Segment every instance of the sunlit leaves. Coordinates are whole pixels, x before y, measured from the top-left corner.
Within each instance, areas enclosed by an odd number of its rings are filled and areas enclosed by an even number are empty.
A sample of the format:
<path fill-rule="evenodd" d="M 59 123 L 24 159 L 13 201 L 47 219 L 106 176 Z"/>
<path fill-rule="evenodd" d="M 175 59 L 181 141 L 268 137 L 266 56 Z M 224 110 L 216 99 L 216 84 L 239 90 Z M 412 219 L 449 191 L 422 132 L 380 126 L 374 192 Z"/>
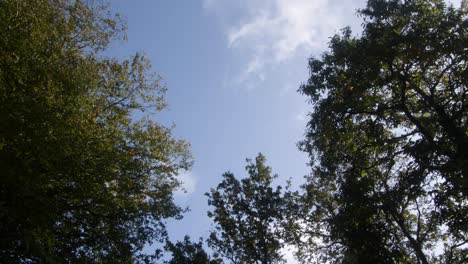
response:
<path fill-rule="evenodd" d="M 173 204 L 172 192 L 178 185 L 176 177 L 179 172 L 190 167 L 191 159 L 186 142 L 173 138 L 171 129 L 162 126 L 147 115 L 165 109 L 164 87 L 160 85 L 159 77 L 150 72 L 150 63 L 139 53 L 127 60 L 108 58 L 101 53 L 113 39 L 123 37 L 125 26 L 118 16 L 111 15 L 108 9 L 97 1 L 40 0 L 16 1 L 12 0 L 0 2 L 0 131 L 0 196 L 0 231 L 3 235 L 0 250 L 1 262 L 74 263 L 78 262 L 135 263 L 145 243 L 166 239 L 165 218 L 180 217 L 181 209 Z"/>
<path fill-rule="evenodd" d="M 271 174 L 271 168 L 266 165 L 265 157 L 260 153 L 253 162 L 249 160 L 246 169 L 249 177 L 238 180 L 233 174 L 228 172 L 223 175 L 223 181 L 214 189 L 207 193 L 209 205 L 213 207 L 212 211 L 208 212 L 208 216 L 214 220 L 215 228 L 208 239 L 208 245 L 216 252 L 232 263 L 281 263 L 283 260 L 280 250 L 284 245 L 284 241 L 282 233 L 282 225 L 288 213 L 288 195 L 284 193 L 280 187 L 275 188 L 271 187 L 273 179 L 277 177 Z"/>
<path fill-rule="evenodd" d="M 313 254 L 347 263 L 363 263 L 367 261 L 377 263 L 415 262 L 428 263 L 434 259 L 436 244 L 451 243 L 450 253 L 439 255 L 447 263 L 462 261 L 457 255 L 463 252 L 467 238 L 466 228 L 468 171 L 467 94 L 466 80 L 462 73 L 466 73 L 466 50 L 461 43 L 467 43 L 466 11 L 447 6 L 441 1 L 427 1 L 371 0 L 360 12 L 364 19 L 362 36 L 353 37 L 349 28 L 331 38 L 329 52 L 309 60 L 310 78 L 300 89 L 311 101 L 313 108 L 305 139 L 300 145 L 311 157 L 312 172 L 305 187 L 304 202 L 311 210 L 304 209 L 305 218 L 310 220 L 308 226 L 309 230 L 326 232 L 320 238 L 327 243 L 322 247 L 311 247 Z"/>

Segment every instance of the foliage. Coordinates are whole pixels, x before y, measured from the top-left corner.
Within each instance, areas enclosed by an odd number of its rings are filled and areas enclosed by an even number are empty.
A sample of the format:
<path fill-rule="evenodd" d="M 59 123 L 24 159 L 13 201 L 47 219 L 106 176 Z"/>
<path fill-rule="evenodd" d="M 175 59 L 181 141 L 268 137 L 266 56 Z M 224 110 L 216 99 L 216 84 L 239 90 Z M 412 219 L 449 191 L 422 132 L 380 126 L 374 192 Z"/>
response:
<path fill-rule="evenodd" d="M 171 252 L 172 256 L 171 260 L 164 262 L 170 264 L 219 264 L 223 263 L 221 259 L 217 258 L 217 256 L 210 258 L 203 248 L 203 243 L 201 239 L 198 243 L 191 242 L 189 237 L 185 236 L 183 241 L 179 241 L 174 244 L 172 242 L 168 241 L 165 247 L 165 250 Z"/>
<path fill-rule="evenodd" d="M 217 187 L 206 194 L 209 199 L 207 203 L 215 208 L 207 214 L 215 222 L 215 230 L 209 235 L 208 244 L 215 251 L 233 263 L 281 263 L 283 259 L 280 251 L 282 247 L 282 223 L 285 218 L 289 193 L 283 193 L 280 186 L 275 189 L 271 187 L 273 179 L 278 176 L 271 176 L 271 168 L 265 165 L 266 158 L 260 153 L 254 161 L 247 160 L 246 170 L 250 176 L 239 181 L 232 173 L 228 172 L 223 175 L 223 180 Z"/>
<path fill-rule="evenodd" d="M 305 243 L 300 244 L 303 256 L 343 263 L 466 263 L 468 235 L 468 146 L 467 77 L 466 48 L 468 23 L 465 10 L 445 5 L 443 1 L 369 0 L 366 8 L 358 12 L 364 19 L 362 36 L 353 37 L 348 27 L 330 40 L 330 51 L 309 61 L 310 78 L 299 90 L 309 98 L 313 108 L 305 139 L 299 146 L 310 154 L 312 171 L 304 188 L 303 231 Z"/>
<path fill-rule="evenodd" d="M 0 195 L 0 263 L 136 263 L 144 244 L 156 240 L 163 240 L 166 236 L 164 219 L 180 217 L 181 209 L 173 203 L 172 191 L 179 185 L 176 176 L 181 169 L 189 169 L 191 161 L 187 143 L 172 137 L 171 130 L 149 119 L 148 114 L 162 110 L 165 105 L 164 96 L 165 88 L 160 85 L 159 78 L 149 72 L 150 66 L 147 60 L 138 54 L 127 60 L 120 61 L 103 56 L 102 52 L 113 39 L 122 37 L 125 27 L 120 18 L 109 13 L 105 6 L 96 1 L 54 0 L 2 0 L 0 6 Z"/>

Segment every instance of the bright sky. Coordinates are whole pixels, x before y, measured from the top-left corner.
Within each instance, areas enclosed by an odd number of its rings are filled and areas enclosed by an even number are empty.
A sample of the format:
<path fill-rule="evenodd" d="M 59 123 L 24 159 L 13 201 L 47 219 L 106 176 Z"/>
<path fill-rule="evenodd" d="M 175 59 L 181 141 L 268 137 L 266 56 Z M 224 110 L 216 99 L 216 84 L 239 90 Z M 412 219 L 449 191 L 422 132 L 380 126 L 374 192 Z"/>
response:
<path fill-rule="evenodd" d="M 349 24 L 355 33 L 359 33 L 361 20 L 356 16 L 356 9 L 364 7 L 365 0 L 204 0 L 192 1 L 112 0 L 112 8 L 125 17 L 128 24 L 128 42 L 115 44 L 111 53 L 123 58 L 137 52 L 143 52 L 152 62 L 154 70 L 162 76 L 168 89 L 169 110 L 155 116 L 155 120 L 170 125 L 175 123 L 175 135 L 191 142 L 195 163 L 192 170 L 182 175 L 189 193 L 177 193 L 176 198 L 180 205 L 190 207 L 191 211 L 180 221 L 169 221 L 170 240 L 182 239 L 186 233 L 196 240 L 201 236 L 207 238 L 212 221 L 207 217 L 208 208 L 205 193 L 218 184 L 224 171 L 232 171 L 239 177 L 245 177 L 245 158 L 254 158 L 258 152 L 262 152 L 275 173 L 280 175 L 278 183 L 283 184 L 287 178 L 292 178 L 293 186 L 299 186 L 308 170 L 306 163 L 308 157 L 297 149 L 296 144 L 302 138 L 306 125 L 308 108 L 305 97 L 297 93 L 300 84 L 307 80 L 307 58 L 318 55 L 326 50 L 328 38 Z M 458 7 L 460 0 L 454 0 Z"/>

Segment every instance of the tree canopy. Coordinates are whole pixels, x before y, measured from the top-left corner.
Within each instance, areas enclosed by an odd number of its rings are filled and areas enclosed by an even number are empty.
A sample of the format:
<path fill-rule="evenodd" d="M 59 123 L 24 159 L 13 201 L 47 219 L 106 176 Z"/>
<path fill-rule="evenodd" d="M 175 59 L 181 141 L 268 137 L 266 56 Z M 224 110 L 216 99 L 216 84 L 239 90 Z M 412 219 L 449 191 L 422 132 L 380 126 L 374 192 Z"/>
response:
<path fill-rule="evenodd" d="M 193 243 L 188 236 L 175 243 L 168 241 L 166 219 L 180 219 L 184 210 L 174 203 L 173 191 L 181 185 L 176 176 L 193 165 L 188 143 L 173 136 L 172 128 L 163 126 L 156 118 L 166 106 L 165 87 L 145 56 L 136 54 L 127 59 L 116 59 L 105 54 L 111 42 L 125 39 L 126 23 L 99 0 L 0 0 L 0 263 L 152 263 L 158 261 L 169 264 L 284 263 L 283 250 L 292 242 L 298 247 L 297 258 L 304 263 L 445 263 L 468 263 L 468 37 L 467 2 L 463 0 L 460 9 L 447 5 L 441 0 L 368 0 L 366 7 L 357 12 L 363 19 L 363 32 L 355 36 L 348 27 L 331 38 L 328 51 L 309 60 L 310 77 L 298 90 L 310 101 L 311 110 L 305 136 L 298 146 L 309 155 L 311 171 L 300 193 L 272 185 L 276 179 L 262 154 L 246 162 L 247 177 L 238 179 L 232 172 L 223 173 L 221 182 L 207 193 L 213 228 L 206 242 L 214 253 L 212 257 L 203 247 L 203 239 Z M 161 259 L 161 248 L 147 254 L 148 244 L 166 242 L 164 249 L 172 255 L 170 259 Z"/>
<path fill-rule="evenodd" d="M 467 259 L 468 226 L 467 217 L 468 171 L 467 52 L 466 48 L 468 23 L 466 9 L 448 6 L 442 1 L 369 0 L 366 7 L 358 12 L 364 18 L 362 35 L 354 37 L 348 27 L 330 40 L 329 51 L 318 58 L 311 58 L 309 62 L 310 78 L 299 90 L 309 98 L 313 107 L 304 140 L 299 146 L 310 155 L 312 171 L 304 186 L 303 223 L 306 242 L 302 254 L 343 263 L 465 263 Z"/>
<path fill-rule="evenodd" d="M 148 243 L 166 238 L 165 219 L 181 217 L 181 209 L 173 203 L 172 191 L 179 185 L 176 177 L 180 170 L 188 169 L 192 163 L 187 142 L 173 138 L 171 129 L 154 122 L 148 115 L 163 110 L 166 104 L 164 98 L 165 87 L 161 85 L 159 77 L 151 72 L 149 62 L 138 54 L 124 61 L 107 57 L 102 53 L 112 40 L 124 37 L 125 24 L 98 1 L 49 0 L 0 1 L 0 234 L 0 263 L 133 263 L 145 259 L 140 250 Z"/>
<path fill-rule="evenodd" d="M 190 238 L 189 236 L 185 236 L 183 241 L 177 241 L 175 244 L 169 241 L 167 243 L 164 249 L 172 254 L 171 259 L 164 263 L 171 264 L 221 264 L 224 262 L 216 256 L 211 257 L 208 254 L 203 248 L 203 243 L 202 239 L 197 243 L 191 242 Z"/>
<path fill-rule="evenodd" d="M 214 220 L 215 229 L 208 238 L 208 245 L 216 252 L 232 263 L 260 263 L 264 264 L 275 263 L 282 263 L 283 259 L 280 251 L 283 247 L 282 223 L 285 218 L 289 193 L 283 193 L 281 186 L 272 188 L 272 180 L 278 176 L 271 175 L 271 168 L 267 166 L 265 157 L 260 153 L 254 161 L 249 160 L 246 169 L 248 177 L 238 180 L 232 173 L 228 172 L 223 175 L 223 181 L 214 189 L 207 193 L 209 205 L 215 208 L 207 214 Z"/>

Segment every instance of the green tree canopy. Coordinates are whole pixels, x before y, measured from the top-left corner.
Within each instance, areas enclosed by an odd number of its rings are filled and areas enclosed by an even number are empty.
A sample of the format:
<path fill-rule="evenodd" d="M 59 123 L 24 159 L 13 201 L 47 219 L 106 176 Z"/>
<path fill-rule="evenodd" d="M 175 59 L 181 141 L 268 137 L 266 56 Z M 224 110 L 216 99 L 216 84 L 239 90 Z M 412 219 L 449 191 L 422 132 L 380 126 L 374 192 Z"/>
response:
<path fill-rule="evenodd" d="M 179 171 L 190 167 L 191 160 L 187 142 L 173 138 L 171 130 L 150 119 L 149 115 L 165 108 L 164 87 L 160 85 L 159 77 L 151 73 L 149 62 L 138 54 L 127 60 L 122 61 L 104 56 L 102 52 L 112 40 L 124 36 L 125 24 L 98 1 L 52 0 L 0 0 L 0 232 L 0 263 L 133 263 L 137 261 L 144 244 L 157 240 L 163 241 L 166 236 L 164 221 L 168 218 L 180 217 L 181 209 L 173 203 L 172 191 L 179 185 L 176 177 Z"/>
<path fill-rule="evenodd" d="M 224 262 L 215 256 L 212 259 L 208 254 L 203 248 L 203 243 L 202 239 L 197 243 L 191 242 L 189 236 L 185 236 L 183 241 L 177 241 L 175 244 L 169 241 L 167 243 L 164 249 L 172 254 L 172 258 L 164 263 L 171 264 L 220 264 Z"/>
<path fill-rule="evenodd" d="M 310 154 L 312 171 L 305 186 L 303 219 L 306 230 L 302 230 L 303 234 L 310 234 L 302 253 L 342 263 L 432 263 L 436 261 L 443 263 L 466 263 L 468 235 L 468 144 L 467 51 L 466 47 L 468 25 L 466 10 L 458 9 L 436 0 L 369 0 L 366 7 L 358 12 L 364 18 L 362 35 L 354 38 L 348 28 L 331 39 L 329 51 L 309 61 L 310 77 L 307 83 L 301 86 L 300 91 L 308 97 L 313 107 L 305 138 L 301 145 L 302 149 Z"/>
<path fill-rule="evenodd" d="M 246 169 L 248 177 L 240 180 L 236 179 L 232 173 L 228 172 L 223 175 L 223 180 L 216 188 L 207 193 L 209 205 L 213 206 L 214 210 L 208 213 L 215 223 L 215 229 L 211 234 L 208 240 L 208 244 L 213 250 L 233 263 L 282 263 L 283 259 L 280 251 L 283 247 L 282 223 L 285 218 L 289 193 L 282 193 L 282 187 L 271 188 L 273 179 L 278 176 L 271 174 L 271 168 L 267 166 L 265 157 L 260 153 L 254 161 L 249 160 Z"/>

